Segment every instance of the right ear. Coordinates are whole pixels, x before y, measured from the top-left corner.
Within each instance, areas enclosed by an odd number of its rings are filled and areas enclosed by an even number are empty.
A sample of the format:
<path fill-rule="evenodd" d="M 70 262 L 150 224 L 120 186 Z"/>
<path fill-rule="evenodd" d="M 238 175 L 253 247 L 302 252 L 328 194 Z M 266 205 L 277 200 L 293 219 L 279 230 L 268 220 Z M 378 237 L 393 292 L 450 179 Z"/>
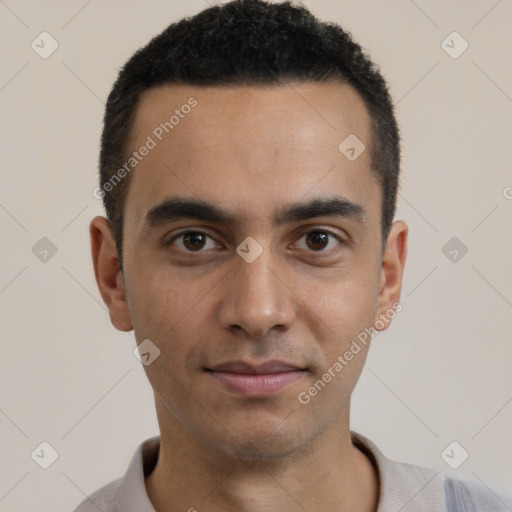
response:
<path fill-rule="evenodd" d="M 115 328 L 121 331 L 131 331 L 133 327 L 127 302 L 124 281 L 120 267 L 115 241 L 109 221 L 105 217 L 98 216 L 91 221 L 90 228 L 91 250 L 96 281 L 101 295 L 109 311 L 111 321 Z"/>

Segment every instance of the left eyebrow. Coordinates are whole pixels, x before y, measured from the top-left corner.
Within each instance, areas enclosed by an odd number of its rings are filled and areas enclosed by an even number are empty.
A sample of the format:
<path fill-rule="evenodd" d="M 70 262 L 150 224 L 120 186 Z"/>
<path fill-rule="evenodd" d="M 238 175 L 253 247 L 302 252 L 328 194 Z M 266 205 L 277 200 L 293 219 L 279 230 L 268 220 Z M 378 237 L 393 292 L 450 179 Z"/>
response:
<path fill-rule="evenodd" d="M 146 228 L 151 228 L 180 219 L 188 218 L 228 225 L 233 225 L 237 223 L 237 214 L 213 203 L 181 197 L 174 197 L 166 200 L 148 211 L 145 218 Z M 365 223 L 367 218 L 366 213 L 362 206 L 338 195 L 334 197 L 317 199 L 306 202 L 291 203 L 284 206 L 276 213 L 273 219 L 273 228 L 283 224 L 305 220 L 318 217 L 345 217 L 356 221 L 361 224 Z"/>
<path fill-rule="evenodd" d="M 336 196 L 337 197 L 322 199 L 314 199 L 305 203 L 293 203 L 282 208 L 275 217 L 273 222 L 274 226 L 289 222 L 299 221 L 317 217 L 345 217 L 356 221 L 361 224 L 365 224 L 367 217 L 364 208 L 360 205 L 342 197 Z"/>

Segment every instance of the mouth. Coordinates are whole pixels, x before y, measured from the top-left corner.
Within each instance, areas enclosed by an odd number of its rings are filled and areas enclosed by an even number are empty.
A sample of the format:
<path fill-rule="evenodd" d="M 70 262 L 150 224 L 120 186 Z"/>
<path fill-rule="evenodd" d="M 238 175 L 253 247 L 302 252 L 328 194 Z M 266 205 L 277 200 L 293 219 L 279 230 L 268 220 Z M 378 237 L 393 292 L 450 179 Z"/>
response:
<path fill-rule="evenodd" d="M 308 370 L 305 368 L 279 361 L 274 360 L 259 364 L 250 364 L 240 361 L 229 361 L 204 370 L 214 378 L 215 381 L 228 391 L 240 396 L 251 397 L 263 397 L 276 394 L 288 387 L 298 380 L 304 377 Z"/>

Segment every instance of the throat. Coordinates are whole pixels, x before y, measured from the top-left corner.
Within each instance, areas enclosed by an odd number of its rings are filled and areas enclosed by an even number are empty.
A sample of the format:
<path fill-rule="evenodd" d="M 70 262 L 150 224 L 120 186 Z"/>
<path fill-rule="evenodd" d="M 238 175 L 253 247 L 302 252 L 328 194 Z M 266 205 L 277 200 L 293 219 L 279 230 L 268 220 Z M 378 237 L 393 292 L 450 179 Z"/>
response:
<path fill-rule="evenodd" d="M 212 473 L 209 469 L 196 467 L 193 461 L 184 464 L 182 472 L 172 465 L 164 464 L 165 460 L 160 457 L 153 470 L 145 478 L 145 485 L 148 496 L 156 511 L 161 512 L 195 511 L 222 512 L 269 512 L 277 509 L 283 512 L 303 512 L 304 509 L 313 512 L 327 510 L 349 510 L 353 512 L 376 512 L 378 507 L 380 487 L 377 469 L 371 459 L 362 449 L 352 445 L 349 460 L 345 460 L 346 464 L 335 463 L 335 459 L 319 466 L 305 465 L 301 468 L 291 469 L 283 472 L 275 471 L 270 464 L 268 470 L 262 470 L 261 465 L 237 460 L 235 469 L 226 471 L 219 468 Z"/>

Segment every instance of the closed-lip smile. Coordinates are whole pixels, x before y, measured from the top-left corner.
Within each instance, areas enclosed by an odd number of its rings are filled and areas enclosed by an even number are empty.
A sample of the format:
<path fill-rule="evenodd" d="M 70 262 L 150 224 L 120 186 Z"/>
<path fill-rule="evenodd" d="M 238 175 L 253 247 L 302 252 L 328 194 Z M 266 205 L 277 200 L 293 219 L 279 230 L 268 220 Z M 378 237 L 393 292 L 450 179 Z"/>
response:
<path fill-rule="evenodd" d="M 211 375 L 228 391 L 242 396 L 251 397 L 262 397 L 275 394 L 280 392 L 303 376 L 307 372 L 306 368 L 278 360 L 272 360 L 257 364 L 252 364 L 241 361 L 229 361 L 204 369 Z"/>
<path fill-rule="evenodd" d="M 278 360 L 271 360 L 266 362 L 258 364 L 251 364 L 240 361 L 228 361 L 206 369 L 208 370 L 213 371 L 246 374 L 267 374 L 280 373 L 300 370 L 304 370 L 304 368 Z"/>

